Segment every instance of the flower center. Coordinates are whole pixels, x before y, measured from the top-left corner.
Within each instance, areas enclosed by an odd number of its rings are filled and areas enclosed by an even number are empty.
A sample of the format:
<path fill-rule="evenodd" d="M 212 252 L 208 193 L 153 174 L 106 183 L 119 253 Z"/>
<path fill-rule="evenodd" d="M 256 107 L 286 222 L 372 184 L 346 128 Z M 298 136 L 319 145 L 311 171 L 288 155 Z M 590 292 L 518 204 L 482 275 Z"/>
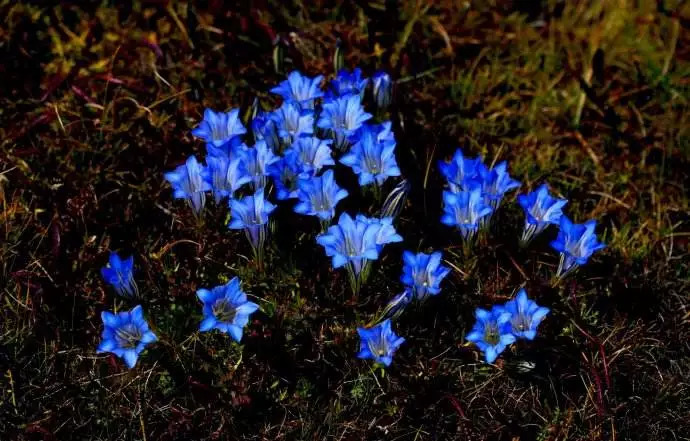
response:
<path fill-rule="evenodd" d="M 137 346 L 142 337 L 141 332 L 134 324 L 129 323 L 119 328 L 115 332 L 116 338 L 120 347 L 125 349 L 129 348 L 133 348 Z"/>
<path fill-rule="evenodd" d="M 484 338 L 485 342 L 491 345 L 496 345 L 499 341 L 499 337 L 498 328 L 496 324 L 489 324 L 485 326 L 485 331 Z"/>
<path fill-rule="evenodd" d="M 223 322 L 229 323 L 233 321 L 236 314 L 236 310 L 226 299 L 222 298 L 215 302 L 212 308 L 213 315 L 215 316 L 218 321 Z"/>

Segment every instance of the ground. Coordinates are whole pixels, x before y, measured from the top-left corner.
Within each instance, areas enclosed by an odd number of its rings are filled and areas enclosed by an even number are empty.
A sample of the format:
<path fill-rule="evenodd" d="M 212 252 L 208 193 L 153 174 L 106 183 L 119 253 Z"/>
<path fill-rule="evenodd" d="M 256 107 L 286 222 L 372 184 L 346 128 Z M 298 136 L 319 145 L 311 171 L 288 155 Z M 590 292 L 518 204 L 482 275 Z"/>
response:
<path fill-rule="evenodd" d="M 690 165 L 690 5 L 677 0 L 544 1 L 275 1 L 187 3 L 160 1 L 19 2 L 0 0 L 0 230 L 0 431 L 7 440 L 389 439 L 394 440 L 494 439 L 515 440 L 690 440 L 690 357 L 688 169 Z M 314 239 L 319 227 L 282 205 L 276 215 L 264 272 L 256 269 L 243 234 L 226 230 L 227 208 L 210 204 L 202 224 L 172 194 L 162 175 L 192 154 L 203 156 L 204 145 L 189 134 L 207 107 L 222 110 L 239 107 L 245 115 L 256 100 L 266 109 L 279 103 L 267 90 L 293 69 L 330 76 L 337 62 L 370 73 L 383 68 L 395 78 L 395 101 L 389 114 L 398 143 L 395 155 L 412 190 L 395 225 L 406 241 L 387 247 L 359 298 L 351 302 L 344 272 L 333 269 Z M 442 182 L 436 164 L 459 147 L 490 162 L 505 160 L 523 188 L 508 195 L 488 235 L 465 256 L 459 234 L 440 224 Z M 452 269 L 440 295 L 407 311 L 394 327 L 407 340 L 385 373 L 356 358 L 357 329 L 398 291 L 402 250 L 441 250 Z M 555 229 L 525 250 L 516 245 L 524 219 L 514 197 L 544 182 L 569 201 L 567 215 L 579 222 L 596 218 L 598 235 L 608 246 L 561 285 L 550 283 L 559 257 L 549 248 Z M 134 255 L 145 314 L 161 341 L 144 353 L 133 371 L 118 359 L 94 352 L 102 332 L 101 312 L 136 304 L 116 297 L 99 276 L 111 249 Z M 551 311 L 534 341 L 515 345 L 489 366 L 465 337 L 473 323 L 473 309 L 509 299 L 520 286 Z M 239 346 L 220 333 L 196 333 L 201 313 L 195 289 L 212 286 L 237 274 L 260 306 Z M 359 191 L 355 178 L 341 170 L 338 177 L 353 194 L 341 204 L 349 213 L 377 211 L 373 196 Z"/>

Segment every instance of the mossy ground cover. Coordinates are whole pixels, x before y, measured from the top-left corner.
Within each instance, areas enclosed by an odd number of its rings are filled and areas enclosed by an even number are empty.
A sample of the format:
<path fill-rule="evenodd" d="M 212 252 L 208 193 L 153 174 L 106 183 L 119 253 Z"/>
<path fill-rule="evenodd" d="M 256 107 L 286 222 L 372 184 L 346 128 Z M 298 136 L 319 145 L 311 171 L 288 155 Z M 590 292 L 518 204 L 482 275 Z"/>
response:
<path fill-rule="evenodd" d="M 0 431 L 2 440 L 367 439 L 673 440 L 690 438 L 690 360 L 688 168 L 690 164 L 690 7 L 679 1 L 381 1 L 128 2 L 100 1 L 47 3 L 0 1 L 0 264 Z M 162 175 L 205 147 L 189 133 L 207 108 L 249 110 L 256 99 L 267 109 L 280 101 L 267 91 L 291 70 L 332 75 L 336 55 L 343 54 L 345 66 L 387 70 L 397 82 L 390 115 L 397 141 L 396 158 L 412 189 L 395 226 L 406 241 L 387 247 L 357 301 L 351 302 L 346 273 L 334 270 L 314 239 L 320 226 L 282 203 L 275 216 L 264 271 L 257 271 L 242 233 L 227 231 L 227 207 L 208 206 L 202 224 L 172 194 Z M 553 229 L 526 249 L 517 247 L 524 218 L 512 192 L 496 215 L 490 232 L 465 256 L 460 236 L 440 224 L 442 179 L 435 164 L 458 148 L 489 163 L 507 159 L 524 192 L 544 182 L 569 201 L 565 212 L 578 222 L 597 218 L 599 237 L 609 246 L 558 287 L 549 282 L 559 260 L 547 243 L 557 234 Z M 354 356 L 359 345 L 356 330 L 399 290 L 402 250 L 442 250 L 452 273 L 444 280 L 442 294 L 405 312 L 395 330 L 407 339 L 384 374 Z M 144 353 L 133 371 L 109 355 L 96 355 L 103 310 L 132 307 L 105 286 L 99 274 L 111 249 L 134 254 L 143 310 L 161 341 Z M 514 345 L 492 366 L 463 338 L 472 326 L 474 309 L 510 299 L 520 286 L 551 310 L 535 341 Z M 220 333 L 196 333 L 201 315 L 195 289 L 215 285 L 237 275 L 260 304 L 239 346 Z M 354 175 L 338 169 L 337 180 L 351 192 L 340 206 L 350 213 L 378 211 L 373 194 L 360 191 Z"/>

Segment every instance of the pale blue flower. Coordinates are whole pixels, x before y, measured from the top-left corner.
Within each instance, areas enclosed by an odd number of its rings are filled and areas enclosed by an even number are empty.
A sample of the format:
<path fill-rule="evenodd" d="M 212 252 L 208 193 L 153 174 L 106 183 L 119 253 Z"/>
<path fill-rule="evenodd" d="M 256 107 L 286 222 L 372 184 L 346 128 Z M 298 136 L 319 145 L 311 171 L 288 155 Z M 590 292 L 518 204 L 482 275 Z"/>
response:
<path fill-rule="evenodd" d="M 247 325 L 250 315 L 259 309 L 258 305 L 247 300 L 247 295 L 241 290 L 239 277 L 235 277 L 224 285 L 216 286 L 210 290 L 206 289 L 201 289 L 197 290 L 197 295 L 203 304 L 203 319 L 198 330 L 204 332 L 215 329 L 228 334 L 237 342 L 241 341 L 243 333 L 243 328 Z"/>

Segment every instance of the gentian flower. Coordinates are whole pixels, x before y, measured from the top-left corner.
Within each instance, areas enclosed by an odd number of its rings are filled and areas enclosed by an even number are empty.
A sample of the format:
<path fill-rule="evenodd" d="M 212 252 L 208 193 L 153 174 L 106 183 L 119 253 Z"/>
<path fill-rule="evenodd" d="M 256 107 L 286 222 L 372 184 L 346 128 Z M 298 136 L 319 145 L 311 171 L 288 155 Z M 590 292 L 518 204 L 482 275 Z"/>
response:
<path fill-rule="evenodd" d="M 329 227 L 327 231 L 317 236 L 317 243 L 323 246 L 327 255 L 332 258 L 332 264 L 335 269 L 349 264 L 357 275 L 361 270 L 364 260 L 378 260 L 379 253 L 377 243 L 377 236 L 381 227 L 376 223 L 370 223 L 364 222 L 359 219 L 354 220 L 346 213 L 342 213 L 337 224 Z"/>
<path fill-rule="evenodd" d="M 294 208 L 295 212 L 307 215 L 317 216 L 323 221 L 330 221 L 335 214 L 335 208 L 339 201 L 343 199 L 348 195 L 347 191 L 339 187 L 335 181 L 333 170 L 327 170 L 322 176 L 305 179 L 301 179 L 298 184 L 299 190 L 299 201 Z"/>
<path fill-rule="evenodd" d="M 420 253 L 415 254 L 406 250 L 403 254 L 404 267 L 401 279 L 402 283 L 412 291 L 418 300 L 424 300 L 430 295 L 436 295 L 440 293 L 440 283 L 449 273 L 450 269 L 441 264 L 442 252 L 435 252 L 430 254 Z"/>
<path fill-rule="evenodd" d="M 252 133 L 253 133 L 255 141 L 263 140 L 272 151 L 277 154 L 281 151 L 281 142 L 276 124 L 272 113 L 263 112 L 252 119 L 251 124 Z"/>
<path fill-rule="evenodd" d="M 440 220 L 445 225 L 458 227 L 463 237 L 467 240 L 471 239 L 478 230 L 480 225 L 481 220 L 492 212 L 491 207 L 485 204 L 480 188 L 475 188 L 470 191 L 461 191 L 457 193 L 447 191 L 443 191 L 444 213 Z"/>
<path fill-rule="evenodd" d="M 97 349 L 97 353 L 109 352 L 123 359 L 129 368 L 133 368 L 136 364 L 139 355 L 145 348 L 147 344 L 157 341 L 156 335 L 150 330 L 148 325 L 143 316 L 142 308 L 139 304 L 130 311 L 117 313 L 113 313 L 105 311 L 101 313 L 101 317 L 104 324 L 104 329 L 102 335 L 102 340 Z"/>
<path fill-rule="evenodd" d="M 314 115 L 312 110 L 303 110 L 296 104 L 290 101 L 286 101 L 274 112 L 271 115 L 277 127 L 279 137 L 288 145 L 292 144 L 295 141 L 302 135 L 312 135 L 314 127 Z"/>
<path fill-rule="evenodd" d="M 392 81 L 390 75 L 383 71 L 378 71 L 372 76 L 373 92 L 373 96 L 378 108 L 384 110 L 389 106 L 392 100 Z"/>
<path fill-rule="evenodd" d="M 251 244 L 256 251 L 262 248 L 263 242 L 265 238 L 265 226 L 268 221 L 270 214 L 276 207 L 264 198 L 264 189 L 260 188 L 252 195 L 244 197 L 240 200 L 230 199 L 229 204 L 231 211 L 231 218 L 227 228 L 234 229 L 244 229 Z"/>
<path fill-rule="evenodd" d="M 358 328 L 357 330 L 360 337 L 360 350 L 356 357 L 363 359 L 371 359 L 386 366 L 391 364 L 393 355 L 398 348 L 405 340 L 404 338 L 396 335 L 392 329 L 390 319 L 388 319 L 371 328 Z"/>
<path fill-rule="evenodd" d="M 264 188 L 266 183 L 266 177 L 268 174 L 268 167 L 279 160 L 280 158 L 273 153 L 264 140 L 259 140 L 251 147 L 242 146 L 239 151 L 242 162 L 249 175 L 253 181 L 254 189 Z"/>
<path fill-rule="evenodd" d="M 502 161 L 491 169 L 486 168 L 482 163 L 479 169 L 479 173 L 481 181 L 482 191 L 486 202 L 495 210 L 499 205 L 505 193 L 516 188 L 521 184 L 518 181 L 511 178 L 507 171 L 507 161 Z"/>
<path fill-rule="evenodd" d="M 247 173 L 244 168 L 240 157 L 232 159 L 225 155 L 209 155 L 206 159 L 207 161 L 206 178 L 211 187 L 217 205 L 225 197 L 232 197 L 234 193 L 242 186 L 247 183 L 252 182 L 252 178 Z"/>
<path fill-rule="evenodd" d="M 239 115 L 239 109 L 233 109 L 228 112 L 216 112 L 207 108 L 204 112 L 204 118 L 197 128 L 192 130 L 193 135 L 202 139 L 213 148 L 220 149 L 224 148 L 227 144 L 239 140 L 238 136 L 246 133 L 246 129 L 241 122 Z"/>
<path fill-rule="evenodd" d="M 473 342 L 484 354 L 487 363 L 493 363 L 499 354 L 509 345 L 515 342 L 517 338 L 510 332 L 510 323 L 511 313 L 499 306 L 493 306 L 490 312 L 480 308 L 476 308 L 475 315 L 477 320 L 470 333 L 466 335 L 466 340 Z"/>
<path fill-rule="evenodd" d="M 322 75 L 311 78 L 303 75 L 298 71 L 293 71 L 288 74 L 288 79 L 283 81 L 277 86 L 271 89 L 271 92 L 280 95 L 286 101 L 292 101 L 296 103 L 303 109 L 314 109 L 314 100 L 323 96 L 323 91 L 319 88 L 323 79 Z"/>
<path fill-rule="evenodd" d="M 375 240 L 379 254 L 383 248 L 383 246 L 389 243 L 401 242 L 403 239 L 396 231 L 393 225 L 393 217 L 384 217 L 380 218 L 372 217 L 371 218 L 360 214 L 356 216 L 356 221 L 372 225 L 378 226 L 378 229 Z"/>
<path fill-rule="evenodd" d="M 113 287 L 118 294 L 122 296 L 134 297 L 138 295 L 138 289 L 133 277 L 133 256 L 123 259 L 120 258 L 117 253 L 111 251 L 109 258 L 109 267 L 105 267 L 101 268 L 101 273 L 104 280 Z"/>
<path fill-rule="evenodd" d="M 510 328 L 513 335 L 518 338 L 524 338 L 532 341 L 536 335 L 537 327 L 550 310 L 545 307 L 541 307 L 535 302 L 527 297 L 527 293 L 524 289 L 520 289 L 515 298 L 505 303 L 504 309 L 511 313 L 510 324 Z"/>
<path fill-rule="evenodd" d="M 186 199 L 188 204 L 193 210 L 196 215 L 200 214 L 205 204 L 205 192 L 212 189 L 205 178 L 206 172 L 203 167 L 194 156 L 190 156 L 184 164 L 178 167 L 173 171 L 164 174 L 165 179 L 170 183 L 173 188 L 173 194 L 174 198 L 182 198 Z"/>
<path fill-rule="evenodd" d="M 439 161 L 438 165 L 441 173 L 446 179 L 452 192 L 457 192 L 463 190 L 468 191 L 479 185 L 479 169 L 483 165 L 479 157 L 470 159 L 465 157 L 460 149 L 457 149 L 450 163 L 443 161 Z"/>
<path fill-rule="evenodd" d="M 387 141 L 379 142 L 374 131 L 363 128 L 360 133 L 359 139 L 354 145 L 349 152 L 340 159 L 341 163 L 352 168 L 353 172 L 358 175 L 358 179 L 360 186 L 364 186 L 373 182 L 380 186 L 389 176 L 400 176 L 400 170 L 397 165 L 394 153 L 395 147 L 395 142 Z"/>
<path fill-rule="evenodd" d="M 356 68 L 350 72 L 346 69 L 341 69 L 330 83 L 331 88 L 326 95 L 327 99 L 341 97 L 350 94 L 358 95 L 360 102 L 362 99 L 369 80 L 367 78 L 363 78 L 361 69 Z"/>
<path fill-rule="evenodd" d="M 206 289 L 201 289 L 197 290 L 197 295 L 203 304 L 203 319 L 198 330 L 204 332 L 215 329 L 228 334 L 237 342 L 241 341 L 244 326 L 248 323 L 249 316 L 260 308 L 258 305 L 247 300 L 247 295 L 241 290 L 239 277 L 235 277 L 224 285 L 216 286 L 210 290 Z"/>
<path fill-rule="evenodd" d="M 588 221 L 583 224 L 575 224 L 563 214 L 560 219 L 560 229 L 556 240 L 551 242 L 551 246 L 557 251 L 561 253 L 561 261 L 557 273 L 557 277 L 563 276 L 580 265 L 584 265 L 595 251 L 606 247 L 603 243 L 598 242 L 595 232 L 596 224 L 595 220 Z"/>
<path fill-rule="evenodd" d="M 562 208 L 567 204 L 567 200 L 555 198 L 550 195 L 546 184 L 542 184 L 539 188 L 525 195 L 518 195 L 517 201 L 523 209 L 525 213 L 525 225 L 522 237 L 522 242 L 527 243 L 534 236 L 539 234 L 550 224 L 558 224 L 562 215 Z"/>
<path fill-rule="evenodd" d="M 358 95 L 346 95 L 324 103 L 317 125 L 320 128 L 330 131 L 335 140 L 335 148 L 342 150 L 347 146 L 348 138 L 354 134 L 362 125 L 366 121 L 370 119 L 372 115 L 365 112 Z"/>
<path fill-rule="evenodd" d="M 298 183 L 302 169 L 302 165 L 294 152 L 287 150 L 283 157 L 269 166 L 268 171 L 269 175 L 273 177 L 273 180 L 276 187 L 276 198 L 279 200 L 284 200 L 292 198 L 297 198 L 299 193 Z"/>
<path fill-rule="evenodd" d="M 297 139 L 286 152 L 290 151 L 295 154 L 302 169 L 302 177 L 307 177 L 316 175 L 323 167 L 330 165 L 335 165 L 330 147 L 332 140 L 323 140 L 313 136 L 304 136 Z"/>

